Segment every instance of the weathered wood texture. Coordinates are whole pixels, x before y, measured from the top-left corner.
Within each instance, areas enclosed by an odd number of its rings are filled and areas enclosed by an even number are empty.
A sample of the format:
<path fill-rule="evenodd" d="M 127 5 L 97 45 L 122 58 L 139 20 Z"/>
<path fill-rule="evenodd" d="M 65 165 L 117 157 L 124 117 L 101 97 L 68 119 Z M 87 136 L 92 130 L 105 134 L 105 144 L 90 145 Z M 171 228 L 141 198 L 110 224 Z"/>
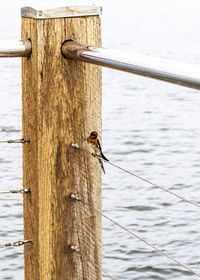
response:
<path fill-rule="evenodd" d="M 85 44 L 101 46 L 100 17 L 98 16 L 38 20 L 27 18 L 22 18 L 22 40 L 32 39 L 32 57 L 22 59 L 22 92 L 23 114 L 23 137 L 31 139 L 30 144 L 23 145 L 23 187 L 31 189 L 31 194 L 24 197 L 24 239 L 33 239 L 32 243 L 26 245 L 24 249 L 25 261 L 25 280 L 52 280 L 81 279 L 90 280 L 101 279 L 101 217 L 90 208 L 70 199 L 69 195 L 75 192 L 86 202 L 101 210 L 101 175 L 102 171 L 97 159 L 90 156 L 84 152 L 76 150 L 69 145 L 72 141 L 77 142 L 81 147 L 89 148 L 86 139 L 93 130 L 101 132 L 101 70 L 99 66 L 68 60 L 61 55 L 61 45 L 65 40 L 72 39 Z M 77 245 L 81 253 L 72 253 L 69 247 L 70 244 Z"/>

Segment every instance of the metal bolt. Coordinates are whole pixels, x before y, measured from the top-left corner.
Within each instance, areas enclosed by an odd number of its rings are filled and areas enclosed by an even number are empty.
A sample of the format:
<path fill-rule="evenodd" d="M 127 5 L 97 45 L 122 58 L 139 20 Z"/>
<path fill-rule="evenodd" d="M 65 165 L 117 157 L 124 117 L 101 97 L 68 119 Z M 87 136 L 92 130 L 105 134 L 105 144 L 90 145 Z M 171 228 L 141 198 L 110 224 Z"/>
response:
<path fill-rule="evenodd" d="M 81 201 L 81 200 L 78 196 L 77 194 L 72 193 L 71 196 L 72 199 L 79 201 Z"/>
<path fill-rule="evenodd" d="M 70 247 L 72 251 L 77 252 L 75 253 L 80 253 L 80 251 L 76 245 L 71 245 Z"/>
<path fill-rule="evenodd" d="M 79 149 L 80 148 L 78 144 L 76 143 L 71 143 L 71 145 L 74 149 L 75 148 Z"/>
<path fill-rule="evenodd" d="M 24 188 L 23 193 L 30 193 L 30 189 L 25 189 Z"/>

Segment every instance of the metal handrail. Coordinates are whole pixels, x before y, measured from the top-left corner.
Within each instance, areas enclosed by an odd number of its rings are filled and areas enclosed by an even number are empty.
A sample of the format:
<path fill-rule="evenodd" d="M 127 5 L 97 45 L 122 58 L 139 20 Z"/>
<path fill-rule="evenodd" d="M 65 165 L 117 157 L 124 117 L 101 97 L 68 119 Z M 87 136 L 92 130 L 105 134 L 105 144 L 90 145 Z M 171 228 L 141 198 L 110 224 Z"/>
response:
<path fill-rule="evenodd" d="M 0 57 L 29 57 L 31 54 L 31 41 L 29 40 L 24 41 L 20 40 L 0 40 Z"/>
<path fill-rule="evenodd" d="M 62 52 L 65 57 L 75 60 L 82 61 L 115 69 L 140 75 L 161 80 L 196 89 L 200 89 L 200 66 L 192 64 L 175 61 L 148 56 L 111 49 L 99 47 L 82 45 L 74 41 L 65 41 L 62 46 Z M 23 41 L 11 40 L 6 40 L 4 41 L 0 40 L 0 57 L 29 57 L 31 54 L 32 48 L 30 40 Z"/>
<path fill-rule="evenodd" d="M 99 47 L 89 46 L 82 45 L 74 41 L 65 41 L 62 46 L 62 52 L 65 57 L 75 60 L 82 61 L 111 68 L 128 72 L 144 76 L 161 80 L 197 89 L 200 89 L 200 66 L 196 65 L 163 59 L 159 58 L 121 51 L 116 50 L 112 49 L 108 49 Z"/>

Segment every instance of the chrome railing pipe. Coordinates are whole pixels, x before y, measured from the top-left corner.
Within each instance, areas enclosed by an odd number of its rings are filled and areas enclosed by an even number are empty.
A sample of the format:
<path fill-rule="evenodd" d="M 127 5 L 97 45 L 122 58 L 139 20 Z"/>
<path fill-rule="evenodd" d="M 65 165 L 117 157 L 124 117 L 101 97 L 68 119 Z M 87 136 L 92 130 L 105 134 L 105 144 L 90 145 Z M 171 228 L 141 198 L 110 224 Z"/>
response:
<path fill-rule="evenodd" d="M 107 49 L 99 47 L 88 46 L 82 45 L 74 41 L 65 41 L 62 46 L 62 52 L 65 57 L 73 59 L 103 66 L 124 71 L 165 81 L 196 89 L 200 89 L 200 66 L 191 64 L 174 61 L 148 56 L 132 53 L 111 49 Z"/>
<path fill-rule="evenodd" d="M 0 40 L 0 57 L 29 57 L 31 54 L 31 41 L 27 40 L 26 41 L 18 40 Z"/>

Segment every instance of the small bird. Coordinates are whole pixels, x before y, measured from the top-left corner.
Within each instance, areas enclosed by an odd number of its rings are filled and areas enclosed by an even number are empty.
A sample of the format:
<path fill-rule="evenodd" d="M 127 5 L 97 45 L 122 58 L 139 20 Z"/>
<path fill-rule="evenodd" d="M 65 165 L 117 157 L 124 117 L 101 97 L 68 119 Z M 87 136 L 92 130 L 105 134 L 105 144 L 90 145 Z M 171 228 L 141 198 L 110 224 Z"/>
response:
<path fill-rule="evenodd" d="M 102 151 L 100 142 L 98 138 L 98 132 L 94 131 L 93 131 L 87 139 L 87 142 L 92 144 L 96 154 L 101 156 L 103 160 L 109 161 L 104 155 Z M 98 161 L 99 160 L 101 166 L 104 173 L 105 173 L 105 171 L 102 160 L 99 157 Z"/>

